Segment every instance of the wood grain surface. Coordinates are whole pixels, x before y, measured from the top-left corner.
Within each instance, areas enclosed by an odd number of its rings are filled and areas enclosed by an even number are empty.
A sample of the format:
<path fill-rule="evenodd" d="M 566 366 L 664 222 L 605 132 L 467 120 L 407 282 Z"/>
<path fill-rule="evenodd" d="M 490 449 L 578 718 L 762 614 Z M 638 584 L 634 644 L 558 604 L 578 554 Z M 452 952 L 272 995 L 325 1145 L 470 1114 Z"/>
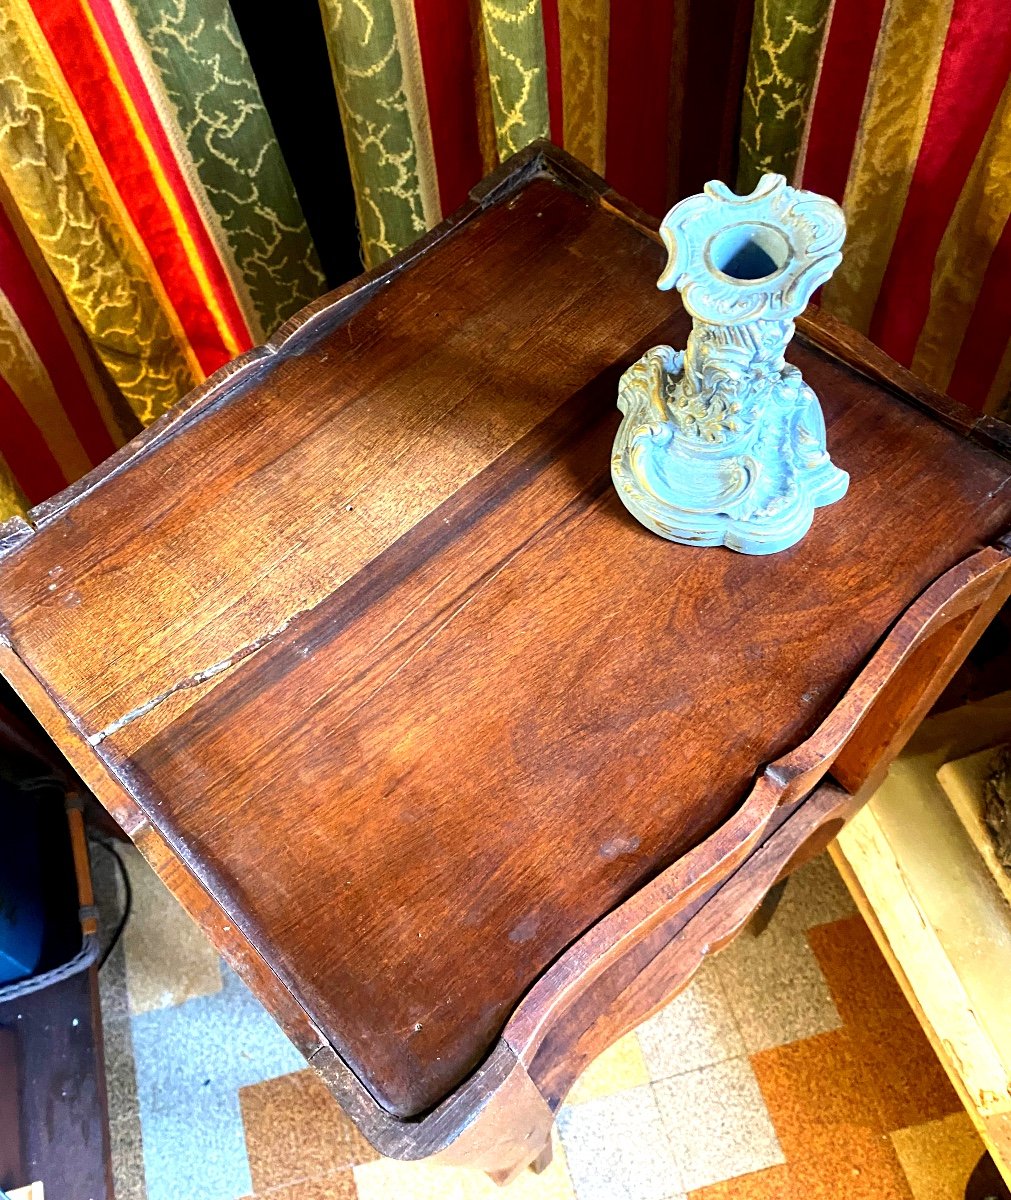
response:
<path fill-rule="evenodd" d="M 748 877 L 753 907 L 771 884 L 821 849 L 875 789 L 878 776 L 898 754 L 911 731 L 906 718 L 913 707 L 925 709 L 939 695 L 960 661 L 957 644 L 1011 593 L 1011 557 L 991 546 L 950 569 L 908 608 L 839 701 L 810 737 L 761 771 L 742 805 L 709 837 L 654 878 L 590 930 L 537 981 L 505 1028 L 505 1039 L 553 1106 L 558 1106 L 578 1073 L 598 1054 L 680 991 L 708 953 L 726 943 L 739 927 L 733 881 Z M 873 767 L 852 795 L 824 777 L 847 759 L 851 745 L 860 746 L 867 723 L 873 726 L 876 745 Z M 708 930 L 722 924 L 725 932 L 716 940 L 685 941 L 680 933 L 705 905 Z M 897 692 L 909 701 L 886 729 L 878 720 L 882 700 Z M 832 793 L 846 802 L 823 812 L 820 799 Z M 945 661 L 936 662 L 937 640 L 945 641 Z M 757 864 L 775 861 L 775 872 L 769 877 L 767 864 L 756 874 Z M 766 850 L 773 842 L 779 848 L 773 861 Z"/>
<path fill-rule="evenodd" d="M 1011 519 L 1011 463 L 965 438 L 955 419 L 930 419 L 883 381 L 798 338 L 789 354 L 822 399 L 833 459 L 852 476 L 846 499 L 817 513 L 812 531 L 795 549 L 764 559 L 670 544 L 639 528 L 614 496 L 608 473 L 619 371 L 657 341 L 683 347 L 690 323 L 676 300 L 654 288 L 664 256 L 651 228 L 559 159 L 526 156 L 411 254 L 286 327 L 272 345 L 222 373 L 174 420 L 36 517 L 36 530 L 10 528 L 0 579 L 6 674 L 23 671 L 73 733 L 75 765 L 90 756 L 134 821 L 211 899 L 207 925 L 228 927 L 317 1034 L 391 1115 L 410 1118 L 437 1105 L 484 1059 L 523 995 L 579 937 L 728 819 L 761 769 L 803 741 L 822 721 L 895 621 L 938 576 L 1003 532 Z"/>

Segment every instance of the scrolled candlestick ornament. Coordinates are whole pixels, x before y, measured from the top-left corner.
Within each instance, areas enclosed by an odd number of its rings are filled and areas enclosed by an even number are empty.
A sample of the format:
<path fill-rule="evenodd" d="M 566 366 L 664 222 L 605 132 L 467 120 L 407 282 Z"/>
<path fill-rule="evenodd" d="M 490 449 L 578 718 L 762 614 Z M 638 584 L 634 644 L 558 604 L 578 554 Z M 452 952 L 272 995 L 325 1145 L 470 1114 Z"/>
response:
<path fill-rule="evenodd" d="M 694 325 L 684 352 L 663 345 L 652 348 L 622 376 L 617 404 L 623 415 L 612 453 L 612 478 L 622 502 L 641 523 L 668 540 L 699 546 L 724 546 L 747 554 L 771 554 L 796 544 L 810 528 L 815 508 L 838 501 L 847 491 L 849 476 L 833 464 L 827 452 L 825 424 L 817 396 L 783 355 L 794 332 L 794 319 L 840 263 L 846 225 L 840 207 L 828 198 L 788 186 L 783 175 L 766 174 L 751 195 L 737 196 L 719 181 L 706 184 L 704 192 L 674 205 L 660 227 L 669 260 L 657 283 L 663 291 L 676 286 Z"/>

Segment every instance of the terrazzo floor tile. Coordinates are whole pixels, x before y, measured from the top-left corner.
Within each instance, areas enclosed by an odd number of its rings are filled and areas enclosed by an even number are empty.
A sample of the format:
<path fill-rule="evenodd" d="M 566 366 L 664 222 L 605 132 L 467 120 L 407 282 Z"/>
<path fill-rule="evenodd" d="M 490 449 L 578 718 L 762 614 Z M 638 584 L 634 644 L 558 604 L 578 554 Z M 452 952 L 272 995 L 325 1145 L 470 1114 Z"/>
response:
<path fill-rule="evenodd" d="M 791 875 L 773 919 L 776 924 L 800 931 L 846 918 L 856 913 L 856 906 L 838 871 L 826 852 L 810 860 Z"/>
<path fill-rule="evenodd" d="M 178 1006 L 148 1011 L 133 1018 L 132 1026 L 143 1137 L 148 1200 L 232 1200 L 252 1192 L 238 1093 L 242 1086 L 305 1069 L 304 1059 L 232 971 L 223 968 L 223 988 L 218 994 L 194 998 Z"/>
<path fill-rule="evenodd" d="M 796 1193 L 797 1180 L 789 1165 L 778 1165 L 758 1172 L 751 1173 L 694 1190 L 688 1194 L 688 1200 L 801 1200 Z M 803 1200 L 812 1200 L 809 1196 Z"/>
<path fill-rule="evenodd" d="M 961 1111 L 961 1105 L 944 1071 L 862 918 L 857 916 L 812 929 L 808 934 L 838 1008 L 864 1066 L 866 1087 L 878 1107 L 880 1127 L 884 1132 L 915 1125 Z"/>
<path fill-rule="evenodd" d="M 668 1079 L 654 1085 L 658 1106 L 685 1189 L 690 1190 L 782 1163 L 784 1156 L 754 1073 L 745 1056 L 712 1065 Z"/>
<path fill-rule="evenodd" d="M 892 1132 L 891 1140 L 915 1200 L 963 1200 L 965 1184 L 980 1158 L 982 1150 L 980 1140 L 967 1113 L 960 1112 L 938 1120 Z"/>
<path fill-rule="evenodd" d="M 673 1155 L 652 1088 L 644 1086 L 613 1096 L 565 1108 L 559 1112 L 558 1123 L 577 1200 L 683 1200 L 684 1192 L 680 1172 Z"/>
<path fill-rule="evenodd" d="M 383 1159 L 354 1169 L 358 1200 L 577 1200 L 566 1164 L 565 1153 L 556 1135 L 554 1141 L 554 1156 L 551 1165 L 539 1175 L 525 1169 L 506 1189 L 502 1189 L 481 1171 L 437 1165 L 426 1162 L 409 1163 Z M 578 1200 L 586 1200 L 580 1192 Z M 618 1200 L 619 1193 L 609 1199 Z"/>
<path fill-rule="evenodd" d="M 113 1188 L 115 1200 L 147 1200 L 143 1144 L 139 1118 L 111 1118 L 109 1124 L 110 1152 L 113 1171 Z"/>
<path fill-rule="evenodd" d="M 103 1019 L 103 1040 L 106 1089 L 112 1111 L 121 1116 L 130 1113 L 138 1115 L 138 1103 L 131 1024 L 128 1018 Z"/>
<path fill-rule="evenodd" d="M 912 1200 L 912 1195 L 898 1159 L 888 1138 L 862 1128 L 839 1130 L 833 1146 L 820 1156 L 811 1155 L 791 1163 L 788 1169 L 794 1182 L 795 1200 Z"/>
<path fill-rule="evenodd" d="M 684 1200 L 690 1186 L 690 1200 L 954 1200 L 983 1148 L 965 1118 L 946 1115 L 957 1103 L 903 998 L 828 860 L 821 858 L 792 878 L 769 930 L 757 940 L 748 933 L 706 963 L 692 988 L 639 1032 L 625 1036 L 582 1074 L 558 1118 L 565 1149 L 541 1177 L 526 1171 L 504 1192 L 479 1171 L 377 1159 L 276 1025 L 235 976 L 214 959 L 214 973 L 181 969 L 178 986 L 158 951 L 135 959 L 131 984 L 140 1010 L 130 1017 L 125 947 L 116 948 L 101 975 L 117 1200 L 549 1200 Z M 162 940 L 167 894 L 152 890 L 132 919 L 132 938 L 156 951 Z M 119 911 L 111 860 L 102 863 L 96 852 L 96 878 L 114 898 L 108 929 Z M 196 958 L 214 954 L 179 909 Z M 751 1081 L 745 1050 L 755 1049 Z M 134 869 L 154 877 L 138 857 Z"/>
<path fill-rule="evenodd" d="M 750 1061 L 785 1155 L 790 1162 L 828 1154 L 843 1130 L 863 1128 L 884 1136 L 873 1092 L 873 1081 L 869 1087 L 863 1063 L 846 1028 L 753 1055 Z"/>
<path fill-rule="evenodd" d="M 301 1071 L 241 1087 L 239 1097 L 250 1171 L 254 1190 L 259 1193 L 284 1185 L 326 1176 L 379 1157 L 346 1115 L 315 1071 L 307 1068 Z"/>
<path fill-rule="evenodd" d="M 109 1113 L 109 1134 L 115 1200 L 146 1200 L 142 1131 L 136 1080 L 131 1022 L 128 1002 L 124 948 L 121 940 L 110 952 L 99 974 L 99 994 L 103 1026 L 103 1053 Z M 103 942 L 112 936 L 123 911 L 124 898 L 114 863 L 108 851 L 100 848 L 92 851 L 92 874 L 96 904 L 99 910 Z"/>
<path fill-rule="evenodd" d="M 803 932 L 778 919 L 778 912 L 767 929 L 757 939 L 747 930 L 714 958 L 713 962 L 747 1051 L 753 1053 L 839 1028 L 841 1020 L 816 957 Z"/>
<path fill-rule="evenodd" d="M 200 929 L 182 908 L 135 848 L 125 845 L 119 850 L 129 873 L 133 896 L 133 912 L 124 931 L 123 942 L 125 950 L 130 1011 L 137 1014 L 181 1003 L 191 997 L 209 995 L 220 991 L 222 984 L 219 957 Z"/>
<path fill-rule="evenodd" d="M 103 1022 L 130 1017 L 126 983 L 126 971 L 122 935 L 116 947 L 108 948 L 123 914 L 125 899 L 117 867 L 111 851 L 107 847 L 91 845 L 90 858 L 94 899 L 99 912 L 99 937 L 103 948 L 107 950 L 107 960 L 98 974 L 99 994 Z"/>
<path fill-rule="evenodd" d="M 887 1138 L 857 1129 L 841 1131 L 833 1153 L 794 1162 L 712 1185 L 689 1193 L 689 1200 L 913 1200 L 897 1158 Z"/>
<path fill-rule="evenodd" d="M 911 1193 L 894 1148 L 882 1123 L 882 1110 L 876 1099 L 874 1075 L 869 1072 L 861 1044 L 853 1038 L 851 1029 L 845 1028 L 755 1055 L 752 1063 L 789 1166 L 789 1177 L 796 1199 L 843 1196 L 844 1200 L 911 1200 Z M 736 1196 L 731 1190 L 724 1200 Z M 706 1194 L 703 1200 L 718 1200 Z"/>
<path fill-rule="evenodd" d="M 712 959 L 749 1054 L 838 1028 L 842 1022 L 816 957 L 806 937 L 807 928 L 853 915 L 854 906 L 842 880 L 828 856 L 820 855 L 791 876 L 771 922 L 759 938 L 747 930 Z"/>
<path fill-rule="evenodd" d="M 258 1193 L 249 1200 L 357 1200 L 358 1194 L 352 1170 L 348 1168 L 325 1177 L 283 1186 Z M 396 1200 L 395 1196 L 391 1195 L 388 1200 Z"/>
<path fill-rule="evenodd" d="M 745 1046 L 736 1024 L 720 980 L 711 960 L 706 960 L 687 988 L 636 1031 L 652 1080 L 658 1080 L 740 1056 L 745 1052 Z"/>
<path fill-rule="evenodd" d="M 566 1104 L 575 1104 L 612 1095 L 649 1083 L 650 1075 L 639 1040 L 634 1032 L 621 1038 L 604 1052 L 580 1075 L 566 1097 Z"/>
<path fill-rule="evenodd" d="M 122 1020 L 104 1025 L 104 1051 L 109 1112 L 109 1135 L 115 1200 L 146 1200 L 142 1127 L 134 1073 L 132 1045 L 128 1020 Z"/>

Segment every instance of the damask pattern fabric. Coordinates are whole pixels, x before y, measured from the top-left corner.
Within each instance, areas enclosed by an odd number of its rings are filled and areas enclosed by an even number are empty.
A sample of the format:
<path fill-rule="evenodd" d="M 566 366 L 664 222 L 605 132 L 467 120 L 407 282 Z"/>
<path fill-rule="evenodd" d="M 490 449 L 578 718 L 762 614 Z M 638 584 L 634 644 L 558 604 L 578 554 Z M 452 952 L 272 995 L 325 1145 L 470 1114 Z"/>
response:
<path fill-rule="evenodd" d="M 47 269 L 9 196 L 0 185 L 0 405 L 3 457 L 18 467 L 16 480 L 0 458 L 0 519 L 23 510 L 27 504 L 43 501 L 108 455 L 141 427 L 106 374 Z"/>
<path fill-rule="evenodd" d="M 369 4 L 347 4 L 340 0 L 320 0 L 356 194 L 358 223 L 366 265 L 374 265 L 421 235 L 441 218 L 434 169 L 434 158 L 415 13 L 410 0 L 370 0 Z"/>
<path fill-rule="evenodd" d="M 835 0 L 825 42 L 798 179 L 803 185 L 834 196 L 846 209 L 849 231 L 844 261 L 824 293 L 824 306 L 861 331 L 924 380 L 975 409 L 1011 415 L 1011 7 L 972 0 Z"/>
<path fill-rule="evenodd" d="M 84 332 L 101 367 L 141 424 L 149 423 L 214 369 L 247 348 L 323 289 L 322 275 L 225 0 L 203 0 L 188 13 L 186 0 L 131 9 L 125 0 L 10 0 L 0 11 L 0 173 L 12 212 L 27 232 L 37 290 L 44 294 L 54 280 L 59 297 L 49 319 L 57 323 L 63 301 Z M 0 448 L 23 492 L 36 500 L 42 478 L 49 494 L 110 453 L 121 438 L 120 426 L 106 418 L 104 442 L 93 423 L 70 439 L 75 392 L 45 388 L 29 353 L 2 363 L 4 412 Z M 26 291 L 5 291 L 4 311 L 21 322 Z M 14 504 L 13 480 L 4 485 L 5 512 Z M 19 338 L 21 348 L 40 343 Z"/>
<path fill-rule="evenodd" d="M 323 282 L 302 214 L 226 0 L 114 0 L 128 5 L 143 43 L 133 47 L 137 64 L 145 63 L 145 45 L 171 110 L 163 123 L 168 136 L 183 135 L 174 152 L 179 163 L 190 161 L 209 204 L 208 224 L 223 259 L 232 260 L 243 285 L 235 288 L 254 342 L 263 341 L 291 314 L 319 295 Z M 123 28 L 131 32 L 134 26 L 124 17 Z"/>
<path fill-rule="evenodd" d="M 143 198 L 138 188 L 117 188 L 112 171 L 122 165 L 125 182 L 136 183 L 136 177 L 121 157 L 111 163 L 103 156 L 119 138 L 96 119 L 97 133 L 108 144 L 99 146 L 33 9 L 21 0 L 12 0 L 0 17 L 0 36 L 11 63 L 0 98 L 0 173 L 41 254 L 112 377 L 143 420 L 151 420 L 202 377 L 198 351 L 217 366 L 203 329 L 184 331 L 180 310 L 169 302 L 165 280 L 157 270 L 135 224 Z M 85 55 L 89 31 L 86 25 L 76 45 L 65 43 L 64 53 Z M 117 97 L 102 87 L 92 89 L 114 105 Z M 76 74 L 78 90 L 84 91 L 84 73 Z M 219 343 L 219 361 L 225 361 L 228 351 Z M 51 20 L 59 14 L 55 5 L 46 8 Z M 105 65 L 100 60 L 89 65 L 101 73 Z"/>
<path fill-rule="evenodd" d="M 563 105 L 563 129 L 561 142 L 574 156 L 602 175 L 606 159 L 607 88 L 610 12 L 609 0 L 558 0 L 559 32 Z"/>
<path fill-rule="evenodd" d="M 1011 91 L 1011 7 L 978 0 L 319 0 L 356 202 L 358 240 L 367 267 L 387 259 L 464 202 L 471 187 L 500 161 L 538 137 L 551 137 L 654 217 L 713 177 L 749 190 L 763 171 L 777 170 L 844 203 L 851 227 L 845 260 L 821 300 L 929 382 L 976 408 L 1011 415 Z M 0 14 L 0 453 L 0 516 L 52 494 L 323 290 L 317 256 L 227 0 L 7 0 Z"/>
<path fill-rule="evenodd" d="M 738 191 L 751 192 L 763 173 L 773 171 L 790 176 L 793 172 L 807 115 L 831 0 L 756 0 L 752 29 L 748 71 L 742 99 Z"/>
<path fill-rule="evenodd" d="M 505 159 L 535 139 L 548 137 L 550 133 L 548 90 L 547 44 L 552 34 L 557 47 L 557 6 L 553 9 L 555 23 L 546 25 L 545 18 L 553 14 L 550 6 L 542 7 L 542 0 L 482 0 L 481 7 L 487 53 L 488 69 L 499 157 Z"/>
<path fill-rule="evenodd" d="M 649 212 L 662 214 L 684 186 L 696 187 L 714 174 L 730 172 L 745 63 L 743 50 L 751 25 L 751 0 L 438 0 L 368 0 L 352 5 L 336 0 L 321 0 L 358 202 L 359 228 L 366 265 L 382 261 L 462 203 L 469 188 L 497 163 L 541 136 L 562 145 Z"/>

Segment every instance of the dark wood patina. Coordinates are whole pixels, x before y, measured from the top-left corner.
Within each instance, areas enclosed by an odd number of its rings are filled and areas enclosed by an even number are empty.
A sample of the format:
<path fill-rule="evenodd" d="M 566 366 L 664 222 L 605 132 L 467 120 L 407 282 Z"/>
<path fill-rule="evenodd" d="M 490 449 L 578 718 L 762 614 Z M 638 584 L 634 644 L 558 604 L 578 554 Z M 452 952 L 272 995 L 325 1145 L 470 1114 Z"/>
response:
<path fill-rule="evenodd" d="M 1011 522 L 1011 466 L 1001 428 L 932 393 L 851 331 L 815 314 L 803 319 L 789 355 L 822 399 L 833 459 L 852 475 L 849 495 L 823 511 L 798 547 L 766 559 L 668 544 L 634 523 L 609 486 L 617 378 L 650 344 L 684 345 L 690 320 L 654 283 L 665 258 L 651 223 L 562 153 L 541 143 L 518 156 L 476 189 L 469 204 L 396 259 L 303 311 L 265 345 L 230 364 L 96 472 L 0 534 L 0 668 L 162 877 L 286 1029 L 382 1153 L 482 1165 L 502 1180 L 542 1152 L 554 1111 L 581 1067 L 685 985 L 705 954 L 734 935 L 778 878 L 823 846 L 862 802 L 1011 588 L 1005 532 Z"/>

